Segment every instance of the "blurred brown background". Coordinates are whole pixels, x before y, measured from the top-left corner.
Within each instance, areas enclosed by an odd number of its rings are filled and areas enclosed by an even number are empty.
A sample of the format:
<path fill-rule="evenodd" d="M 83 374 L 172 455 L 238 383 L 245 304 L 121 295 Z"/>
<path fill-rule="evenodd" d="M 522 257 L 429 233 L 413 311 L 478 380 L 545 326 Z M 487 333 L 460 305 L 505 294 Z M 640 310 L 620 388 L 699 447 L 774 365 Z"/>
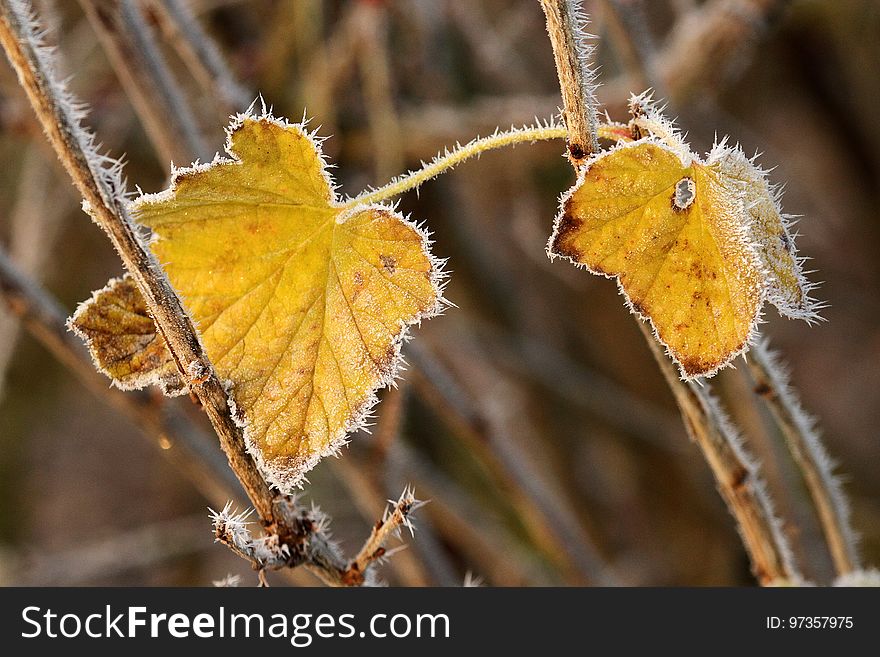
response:
<path fill-rule="evenodd" d="M 396 392 L 382 394 L 373 435 L 357 434 L 339 461 L 318 465 L 304 494 L 333 516 L 333 530 L 347 554 L 356 551 L 387 497 L 396 497 L 407 481 L 432 502 L 418 513 L 415 541 L 381 570 L 390 584 L 458 585 L 469 571 L 493 585 L 616 583 L 640 585 L 752 585 L 744 550 L 700 453 L 688 440 L 670 393 L 613 283 L 546 259 L 544 250 L 559 196 L 574 180 L 560 141 L 491 152 L 403 197 L 400 207 L 433 231 L 436 255 L 449 259 L 448 298 L 458 306 L 424 324 L 403 351 L 411 364 Z M 820 426 L 846 484 L 866 564 L 880 563 L 880 315 L 877 206 L 880 202 L 880 81 L 880 4 L 874 0 L 709 0 L 585 1 L 593 22 L 601 101 L 615 120 L 624 120 L 628 93 L 654 87 L 699 153 L 710 148 L 715 135 L 730 135 L 786 185 L 785 211 L 800 215 L 798 247 L 809 258 L 827 322 L 815 327 L 779 318 L 768 306 L 763 332 L 792 368 L 792 382 Z M 222 146 L 225 115 L 260 92 L 278 115 L 314 117 L 343 193 L 354 195 L 430 158 L 446 145 L 555 114 L 560 103 L 552 54 L 538 0 L 243 1 L 195 0 L 184 3 L 213 38 L 245 92 L 219 99 L 210 82 L 192 74 L 179 36 L 151 2 L 143 2 L 145 25 L 173 73 L 211 154 Z M 213 542 L 204 499 L 132 422 L 91 394 L 11 317 L 0 307 L 0 584 L 203 585 L 237 572 L 248 586 L 256 581 L 247 564 Z M 76 195 L 37 127 L 5 59 L 0 67 L 0 238 L 16 262 L 55 294 L 68 311 L 122 269 L 105 236 L 81 212 Z M 79 2 L 36 2 L 74 90 L 92 109 L 88 121 L 111 155 L 125 155 L 129 185 L 156 192 L 166 184 L 168 155 L 153 147 L 140 110 L 118 77 Z M 808 578 L 827 583 L 832 571 L 805 489 L 742 366 L 711 381 L 761 460 L 775 502 Z M 293 582 L 316 583 L 303 572 Z"/>

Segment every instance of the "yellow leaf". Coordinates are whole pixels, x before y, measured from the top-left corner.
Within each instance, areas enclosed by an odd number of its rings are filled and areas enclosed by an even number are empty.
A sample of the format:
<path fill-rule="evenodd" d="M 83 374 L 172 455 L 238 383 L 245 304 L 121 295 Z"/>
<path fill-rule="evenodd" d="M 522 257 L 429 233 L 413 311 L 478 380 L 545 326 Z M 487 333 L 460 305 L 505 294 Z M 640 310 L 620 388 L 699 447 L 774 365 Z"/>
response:
<path fill-rule="evenodd" d="M 430 254 L 426 234 L 391 208 L 379 205 L 344 207 L 337 199 L 316 141 L 301 127 L 266 116 L 241 116 L 229 127 L 228 157 L 175 172 L 170 190 L 138 198 L 132 205 L 133 216 L 155 233 L 152 248 L 197 325 L 208 355 L 221 378 L 230 381 L 230 395 L 244 421 L 246 443 L 270 481 L 284 490 L 294 486 L 321 457 L 339 450 L 348 432 L 360 427 L 376 399 L 375 390 L 392 382 L 398 368 L 400 348 L 407 326 L 439 312 L 441 301 L 439 264 Z"/>
<path fill-rule="evenodd" d="M 692 154 L 667 123 L 661 123 L 664 139 L 650 137 L 623 144 L 594 158 L 582 172 L 576 185 L 564 197 L 547 250 L 551 256 L 562 256 L 598 274 L 616 278 L 633 311 L 651 322 L 656 334 L 680 368 L 683 377 L 710 376 L 745 349 L 754 334 L 765 298 L 789 315 L 811 320 L 815 313 L 793 244 L 765 175 L 738 151 L 720 143 L 704 161 Z"/>
<path fill-rule="evenodd" d="M 124 390 L 139 389 L 151 384 L 159 385 L 166 394 L 175 395 L 185 392 L 186 386 L 179 374 L 177 367 L 162 338 L 157 335 L 153 320 L 148 313 L 144 299 L 129 275 L 119 279 L 112 279 L 106 287 L 94 293 L 93 297 L 80 305 L 67 325 L 84 339 L 98 369 L 111 378 L 116 386 Z"/>
<path fill-rule="evenodd" d="M 816 317 L 817 304 L 807 295 L 814 286 L 804 278 L 794 241 L 789 233 L 787 218 L 780 212 L 779 193 L 767 181 L 766 173 L 758 167 L 737 148 L 726 148 L 723 143 L 712 150 L 708 160 L 732 193 L 741 195 L 747 207 L 753 238 L 759 246 L 758 250 L 767 278 L 767 298 L 783 314 L 789 317 L 810 320 Z"/>

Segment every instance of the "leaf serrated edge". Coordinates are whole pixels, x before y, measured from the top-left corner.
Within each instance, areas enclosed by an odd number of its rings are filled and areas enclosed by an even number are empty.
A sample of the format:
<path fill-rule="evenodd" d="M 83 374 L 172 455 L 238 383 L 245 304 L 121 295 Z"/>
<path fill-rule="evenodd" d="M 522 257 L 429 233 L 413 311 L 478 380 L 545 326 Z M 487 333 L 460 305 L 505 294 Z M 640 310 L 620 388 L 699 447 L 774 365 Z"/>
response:
<path fill-rule="evenodd" d="M 73 314 L 66 321 L 66 328 L 84 341 L 95 368 L 110 379 L 112 386 L 124 391 L 141 390 L 153 385 L 158 386 L 166 396 L 172 397 L 186 394 L 189 389 L 180 375 L 180 386 L 162 376 L 158 370 L 154 370 L 131 375 L 124 380 L 116 378 L 112 373 L 101 364 L 98 354 L 98 349 L 89 333 L 80 327 L 77 322 L 92 306 L 97 304 L 100 295 L 112 292 L 115 286 L 124 282 L 131 276 L 127 274 L 120 277 L 112 277 L 105 286 L 92 292 L 89 298 L 79 303 Z M 161 339 L 158 330 L 155 339 Z"/>
<path fill-rule="evenodd" d="M 278 469 L 265 459 L 250 433 L 246 418 L 240 410 L 233 416 L 237 424 L 243 428 L 247 449 L 269 481 L 282 492 L 290 492 L 302 488 L 307 481 L 305 474 L 324 458 L 330 456 L 338 456 L 351 434 L 368 427 L 374 409 L 379 399 L 377 393 L 384 388 L 393 387 L 404 369 L 405 361 L 401 352 L 404 344 L 411 339 L 410 328 L 421 324 L 422 320 L 438 316 L 446 308 L 454 305 L 443 296 L 449 273 L 443 269 L 447 259 L 435 257 L 430 248 L 433 243 L 430 233 L 423 224 L 416 223 L 396 210 L 392 205 L 374 203 L 343 210 L 348 217 L 364 211 L 378 211 L 389 214 L 415 232 L 420 237 L 420 246 L 431 267 L 429 280 L 434 294 L 434 304 L 420 311 L 408 321 L 400 321 L 397 334 L 392 337 L 392 355 L 387 369 L 368 392 L 366 398 L 351 416 L 341 430 L 331 438 L 324 449 L 306 458 L 297 457 L 293 459 L 293 465 Z M 235 402 L 230 390 L 230 404 L 234 406 Z"/>
<path fill-rule="evenodd" d="M 366 210 L 376 210 L 390 214 L 419 235 L 421 248 L 431 267 L 430 283 L 434 294 L 434 304 L 418 313 L 408 322 L 401 321 L 398 333 L 392 337 L 393 356 L 388 368 L 374 387 L 369 390 L 367 398 L 353 414 L 336 436 L 331 437 L 326 448 L 306 458 L 296 457 L 282 468 L 275 467 L 265 458 L 250 431 L 246 415 L 235 399 L 233 383 L 227 379 L 224 383 L 233 421 L 243 430 L 246 449 L 268 481 L 283 493 L 302 488 L 307 481 L 304 475 L 326 456 L 336 456 L 347 443 L 350 434 L 365 427 L 378 400 L 377 391 L 393 385 L 399 376 L 404 362 L 401 352 L 402 345 L 409 339 L 409 327 L 441 313 L 445 307 L 455 305 L 444 298 L 443 293 L 448 273 L 443 268 L 447 260 L 433 256 L 430 247 L 433 241 L 424 225 L 414 222 L 397 211 L 395 205 L 376 203 L 348 206 L 337 194 L 338 188 L 328 171 L 332 165 L 327 162 L 321 146 L 323 140 L 317 136 L 317 130 L 308 132 L 306 119 L 299 123 L 292 123 L 281 117 L 275 117 L 260 96 L 261 111 L 255 112 L 256 101 L 244 112 L 234 115 L 226 129 L 225 155 L 217 153 L 210 163 L 195 162 L 187 167 L 172 167 L 171 180 L 167 189 L 154 193 L 143 193 L 129 201 L 128 209 L 136 219 L 139 207 L 173 201 L 179 179 L 185 176 L 205 172 L 221 165 L 244 164 L 232 148 L 232 135 L 248 121 L 265 121 L 286 130 L 293 129 L 308 140 L 314 148 L 319 162 L 319 170 L 330 191 L 329 208 L 339 210 L 341 216 L 349 217 Z M 198 324 L 194 321 L 195 329 L 199 332 Z"/>
<path fill-rule="evenodd" d="M 609 149 L 593 156 L 580 168 L 576 183 L 568 190 L 560 196 L 559 210 L 554 220 L 553 229 L 546 245 L 546 253 L 551 261 L 560 258 L 566 260 L 578 268 L 616 282 L 619 293 L 624 298 L 626 306 L 631 313 L 650 326 L 653 336 L 663 347 L 667 355 L 675 364 L 683 381 L 694 381 L 715 376 L 719 371 L 729 366 L 740 355 L 746 353 L 759 337 L 758 326 L 763 323 L 763 307 L 767 297 L 767 285 L 762 285 L 757 313 L 750 324 L 746 337 L 740 348 L 730 353 L 729 357 L 713 369 L 696 375 L 691 375 L 687 373 L 682 362 L 675 356 L 670 347 L 660 336 L 657 328 L 652 318 L 638 310 L 620 281 L 620 274 L 613 274 L 593 269 L 567 255 L 558 254 L 553 251 L 553 245 L 565 213 L 565 205 L 584 182 L 591 166 L 600 160 L 622 149 L 637 148 L 649 142 L 678 157 L 685 168 L 694 162 L 706 167 L 705 162 L 695 154 L 687 150 L 687 160 L 684 156 L 685 152 L 669 144 L 666 139 L 651 136 L 630 142 L 619 142 Z M 751 237 L 748 224 L 744 223 L 740 232 L 741 242 L 752 254 L 756 271 L 765 274 L 762 261 L 755 251 L 756 246 Z M 747 211 L 743 205 L 742 212 L 747 217 Z"/>

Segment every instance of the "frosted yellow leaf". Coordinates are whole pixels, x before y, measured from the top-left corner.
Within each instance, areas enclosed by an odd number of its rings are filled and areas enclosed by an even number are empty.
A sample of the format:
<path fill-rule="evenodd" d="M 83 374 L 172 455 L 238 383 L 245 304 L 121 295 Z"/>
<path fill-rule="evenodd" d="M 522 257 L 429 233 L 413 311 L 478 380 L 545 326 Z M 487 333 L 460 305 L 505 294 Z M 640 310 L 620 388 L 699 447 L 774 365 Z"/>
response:
<path fill-rule="evenodd" d="M 228 130 L 227 158 L 217 157 L 212 163 L 175 171 L 170 190 L 136 199 L 131 213 L 155 234 L 151 246 L 199 329 L 204 346 L 220 377 L 230 382 L 230 394 L 245 429 L 246 443 L 270 481 L 284 490 L 294 486 L 320 458 L 338 450 L 349 431 L 361 426 L 375 399 L 375 390 L 392 382 L 399 363 L 399 351 L 407 326 L 436 313 L 441 306 L 439 266 L 429 252 L 426 234 L 390 208 L 378 205 L 345 207 L 338 201 L 316 140 L 300 126 L 265 116 L 239 116 Z"/>
<path fill-rule="evenodd" d="M 633 311 L 651 322 L 657 336 L 678 365 L 684 378 L 712 375 L 747 347 L 754 334 L 765 298 L 787 315 L 810 319 L 816 316 L 791 238 L 764 174 L 737 150 L 720 143 L 704 161 L 692 154 L 667 123 L 661 124 L 665 139 L 649 137 L 623 144 L 594 158 L 582 171 L 577 183 L 563 198 L 548 249 L 550 256 L 562 256 L 598 274 L 616 278 Z"/>
<path fill-rule="evenodd" d="M 767 277 L 767 298 L 784 315 L 809 321 L 817 317 L 816 312 L 821 306 L 808 296 L 814 286 L 804 276 L 793 238 L 789 231 L 788 217 L 782 214 L 779 202 L 779 192 L 769 184 L 765 171 L 758 167 L 738 148 L 728 148 L 723 142 L 714 148 L 708 160 L 732 193 L 742 195 L 750 218 L 750 228 Z"/>
<path fill-rule="evenodd" d="M 84 339 L 98 369 L 110 377 L 116 386 L 126 390 L 142 388 L 151 384 L 157 384 L 169 395 L 181 394 L 186 388 L 175 363 L 162 338 L 157 335 L 153 320 L 148 313 L 145 302 L 134 282 L 127 275 L 120 279 L 112 279 L 106 287 L 94 293 L 91 299 L 81 304 L 68 323 L 70 328 Z"/>

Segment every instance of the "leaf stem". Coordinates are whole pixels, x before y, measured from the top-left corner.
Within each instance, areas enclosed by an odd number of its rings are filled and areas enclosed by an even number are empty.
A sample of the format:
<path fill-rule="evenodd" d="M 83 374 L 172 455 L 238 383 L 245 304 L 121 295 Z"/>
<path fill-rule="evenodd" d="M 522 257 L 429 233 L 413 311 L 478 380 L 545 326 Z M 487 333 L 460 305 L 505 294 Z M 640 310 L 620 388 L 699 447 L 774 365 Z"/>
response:
<path fill-rule="evenodd" d="M 409 172 L 393 179 L 385 185 L 375 190 L 368 190 L 354 197 L 345 200 L 341 207 L 348 208 L 358 205 L 374 203 L 390 199 L 417 188 L 425 182 L 453 168 L 465 160 L 478 156 L 484 152 L 520 143 L 565 138 L 567 134 L 566 128 L 548 122 L 548 124 L 497 132 L 489 136 L 475 139 L 463 146 L 458 145 L 451 151 L 447 150 L 443 153 L 437 155 L 430 163 L 424 163 L 421 169 Z"/>
<path fill-rule="evenodd" d="M 409 172 L 393 179 L 378 189 L 368 190 L 343 202 L 341 207 L 346 208 L 388 200 L 419 187 L 424 183 L 455 167 L 466 160 L 476 157 L 485 152 L 522 143 L 566 138 L 570 132 L 564 127 L 549 121 L 542 125 L 529 126 L 496 132 L 490 136 L 477 138 L 462 146 L 458 145 L 451 151 L 447 150 L 440 154 L 417 170 Z M 619 126 L 608 124 L 599 124 L 597 133 L 600 138 L 617 141 L 624 139 Z"/>

